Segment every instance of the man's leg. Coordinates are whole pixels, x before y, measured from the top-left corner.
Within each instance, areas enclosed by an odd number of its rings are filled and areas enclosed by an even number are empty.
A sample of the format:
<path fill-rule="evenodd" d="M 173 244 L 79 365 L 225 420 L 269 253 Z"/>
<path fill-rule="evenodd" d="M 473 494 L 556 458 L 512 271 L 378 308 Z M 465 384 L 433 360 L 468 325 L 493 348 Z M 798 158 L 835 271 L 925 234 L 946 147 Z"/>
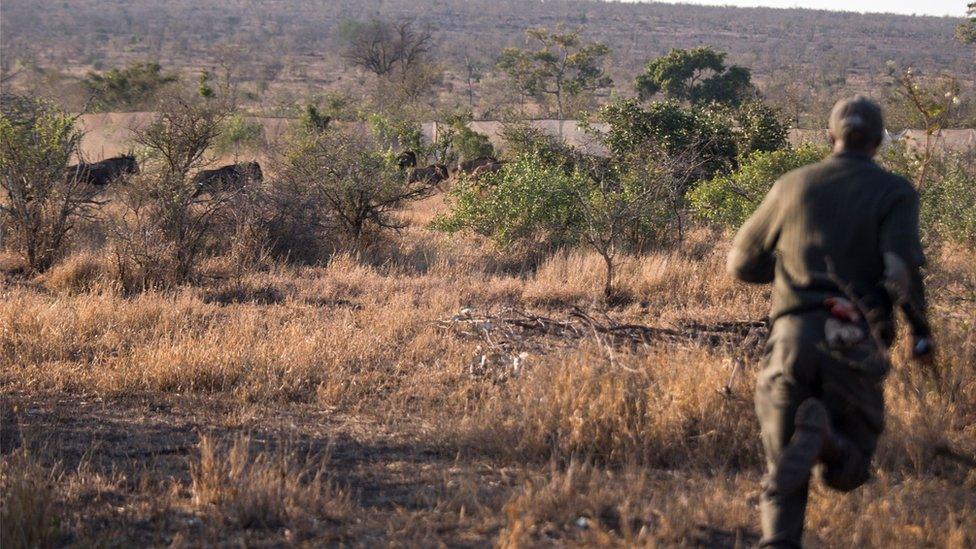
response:
<path fill-rule="evenodd" d="M 767 464 L 767 473 L 764 477 L 760 504 L 763 536 L 760 547 L 800 547 L 802 536 L 809 481 L 809 470 L 802 474 L 781 474 L 779 468 L 784 455 L 794 436 L 797 409 L 804 400 L 811 397 L 816 371 L 815 356 L 803 340 L 802 323 L 797 317 L 779 318 L 774 327 L 756 389 L 756 409 L 760 423 Z"/>
<path fill-rule="evenodd" d="M 822 400 L 830 413 L 837 449 L 824 457 L 823 481 L 826 485 L 834 489 L 847 492 L 861 486 L 870 478 L 871 460 L 884 424 L 884 404 L 882 382 L 889 368 L 888 360 L 872 346 L 866 344 L 823 361 Z"/>

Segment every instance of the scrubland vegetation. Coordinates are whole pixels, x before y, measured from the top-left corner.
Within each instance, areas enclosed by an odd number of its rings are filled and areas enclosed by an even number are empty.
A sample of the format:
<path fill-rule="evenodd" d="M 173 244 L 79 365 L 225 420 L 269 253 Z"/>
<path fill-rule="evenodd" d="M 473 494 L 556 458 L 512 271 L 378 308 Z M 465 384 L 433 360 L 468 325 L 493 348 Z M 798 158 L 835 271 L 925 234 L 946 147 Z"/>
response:
<path fill-rule="evenodd" d="M 76 119 L 64 103 L 6 93 L 0 102 L 0 230 L 0 538 L 4 547 L 80 545 L 747 546 L 758 540 L 759 481 L 763 464 L 751 392 L 767 332 L 769 289 L 737 283 L 723 272 L 730 237 L 781 174 L 828 154 L 824 147 L 789 144 L 790 114 L 776 108 L 744 68 L 713 49 L 677 50 L 645 60 L 630 77 L 629 98 L 608 97 L 611 47 L 563 25 L 532 31 L 528 44 L 495 53 L 510 109 L 581 115 L 589 147 L 576 147 L 513 116 L 496 144 L 470 128 L 471 108 L 451 109 L 433 141 L 421 129 L 435 54 L 423 27 L 376 22 L 344 26 L 346 37 L 374 33 L 400 54 L 382 67 L 350 38 L 344 59 L 375 87 L 375 96 L 293 101 L 294 117 L 281 139 L 270 140 L 245 118 L 249 98 L 219 70 L 189 81 L 151 63 L 87 78 L 99 101 L 152 106 L 152 122 L 134 130 L 131 148 L 140 170 L 97 188 L 84 180 Z M 973 546 L 976 535 L 976 153 L 935 147 L 940 132 L 964 119 L 972 85 L 954 75 L 892 69 L 890 117 L 917 121 L 932 143 L 888 143 L 878 161 L 911 179 L 921 192 L 928 295 L 939 352 L 933 366 L 911 363 L 906 332 L 891 350 L 895 366 L 886 383 L 887 418 L 872 482 L 849 495 L 812 491 L 806 540 L 815 547 Z M 244 160 L 260 158 L 264 176 L 204 185 L 198 175 L 223 159 Z M 490 155 L 499 158 L 465 174 L 457 162 Z M 453 172 L 448 180 L 415 175 L 437 165 Z M 574 58 L 560 65 L 556 49 Z"/>

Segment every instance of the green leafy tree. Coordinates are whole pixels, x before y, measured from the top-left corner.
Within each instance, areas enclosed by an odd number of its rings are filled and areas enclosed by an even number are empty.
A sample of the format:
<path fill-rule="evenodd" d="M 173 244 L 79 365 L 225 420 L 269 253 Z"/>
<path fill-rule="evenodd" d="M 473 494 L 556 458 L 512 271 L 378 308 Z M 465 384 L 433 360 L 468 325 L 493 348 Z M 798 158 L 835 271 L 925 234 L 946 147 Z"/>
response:
<path fill-rule="evenodd" d="M 615 297 L 614 278 L 619 253 L 627 250 L 640 252 L 643 243 L 651 240 L 660 241 L 677 220 L 680 234 L 680 193 L 691 170 L 662 151 L 642 156 L 635 155 L 617 162 L 588 156 L 577 151 L 564 156 L 550 149 L 549 154 L 527 152 L 517 157 L 498 172 L 481 177 L 464 179 L 450 192 L 451 212 L 435 221 L 434 227 L 451 232 L 467 229 L 490 238 L 500 247 L 508 247 L 518 243 L 543 244 L 551 247 L 581 245 L 598 252 L 605 264 L 604 296 L 609 301 Z M 540 146 L 546 143 L 532 139 Z"/>
<path fill-rule="evenodd" d="M 597 119 L 610 125 L 603 142 L 613 157 L 623 159 L 635 155 L 642 155 L 651 150 L 661 150 L 670 155 L 696 159 L 688 162 L 693 166 L 692 182 L 726 172 L 734 167 L 738 151 L 738 140 L 733 122 L 728 116 L 719 111 L 687 108 L 674 101 L 654 102 L 645 109 L 634 99 L 614 102 L 603 107 L 597 115 Z"/>
<path fill-rule="evenodd" d="M 826 147 L 810 146 L 770 151 L 757 151 L 744 158 L 735 172 L 702 182 L 688 193 L 688 200 L 694 212 L 701 218 L 732 228 L 738 228 L 757 208 L 776 180 L 789 171 L 819 161 L 829 153 Z"/>
<path fill-rule="evenodd" d="M 236 113 L 225 120 L 220 133 L 214 140 L 213 148 L 217 153 L 224 154 L 231 153 L 236 155 L 242 150 L 257 151 L 265 145 L 264 128 L 260 122 L 247 118 L 240 113 Z"/>
<path fill-rule="evenodd" d="M 768 152 L 786 148 L 789 125 L 782 117 L 780 112 L 759 99 L 744 103 L 733 113 L 737 126 L 737 132 L 739 136 L 739 154 L 743 155 L 758 151 Z"/>
<path fill-rule="evenodd" d="M 115 190 L 120 207 L 113 209 L 110 219 L 113 245 L 117 255 L 121 282 L 126 288 L 178 284 L 191 278 L 200 258 L 215 236 L 215 226 L 221 214 L 226 210 L 236 192 L 230 189 L 214 190 L 201 197 L 192 174 L 212 163 L 210 152 L 225 127 L 225 123 L 232 112 L 232 107 L 220 98 L 209 100 L 191 93 L 174 93 L 163 98 L 153 122 L 136 131 L 133 140 L 141 147 L 145 157 L 141 174 Z"/>
<path fill-rule="evenodd" d="M 914 126 L 923 128 L 925 132 L 924 140 L 914 151 L 918 166 L 916 173 L 906 175 L 915 181 L 917 187 L 922 191 L 929 180 L 931 163 L 936 155 L 936 144 L 943 129 L 952 125 L 956 118 L 957 105 L 959 105 L 960 85 L 955 76 L 947 74 L 932 76 L 920 75 L 910 67 L 894 75 L 894 94 L 891 111 L 899 113 Z"/>
<path fill-rule="evenodd" d="M 957 38 L 964 44 L 971 44 L 976 43 L 976 2 L 968 4 L 967 17 L 968 15 L 969 20 L 959 25 L 956 31 Z"/>
<path fill-rule="evenodd" d="M 422 183 L 410 184 L 399 171 L 393 153 L 385 148 L 374 133 L 338 129 L 325 132 L 300 133 L 290 142 L 277 166 L 279 185 L 302 190 L 302 195 L 313 197 L 312 204 L 317 204 L 319 214 L 316 225 L 329 225 L 358 246 L 368 245 L 367 233 L 375 229 L 402 227 L 391 214 L 405 202 L 427 196 L 431 189 Z"/>
<path fill-rule="evenodd" d="M 725 66 L 725 52 L 718 52 L 709 47 L 700 47 L 688 50 L 673 49 L 663 56 L 648 62 L 643 73 L 636 78 L 635 86 L 641 100 L 647 100 L 660 93 L 667 98 L 699 104 L 714 102 L 727 105 L 736 106 L 756 92 L 751 82 L 751 72 L 746 68 L 735 65 Z"/>
<path fill-rule="evenodd" d="M 156 98 L 159 93 L 165 86 L 178 80 L 175 75 L 164 73 L 161 66 L 156 63 L 145 62 L 131 65 L 123 69 L 113 69 L 105 73 L 90 72 L 84 79 L 82 83 L 92 95 L 98 107 L 105 109 L 136 109 L 145 107 Z"/>
<path fill-rule="evenodd" d="M 609 88 L 613 81 L 606 73 L 603 67 L 604 58 L 609 54 L 609 48 L 601 42 L 584 42 L 581 37 L 581 29 L 566 31 L 561 24 L 553 30 L 544 28 L 528 29 L 526 34 L 530 49 L 506 48 L 499 58 L 497 65 L 507 74 L 514 86 L 522 92 L 543 102 L 548 98 L 555 100 L 557 117 L 562 120 L 567 99 Z"/>
<path fill-rule="evenodd" d="M 4 94 L 0 106 L 0 188 L 6 197 L 0 204 L 0 235 L 3 245 L 12 249 L 24 259 L 29 269 L 38 272 L 48 269 L 61 253 L 78 220 L 86 216 L 97 203 L 93 198 L 97 190 L 68 169 L 68 164 L 77 153 L 82 134 L 75 127 L 75 118 L 52 105 L 35 99 Z"/>

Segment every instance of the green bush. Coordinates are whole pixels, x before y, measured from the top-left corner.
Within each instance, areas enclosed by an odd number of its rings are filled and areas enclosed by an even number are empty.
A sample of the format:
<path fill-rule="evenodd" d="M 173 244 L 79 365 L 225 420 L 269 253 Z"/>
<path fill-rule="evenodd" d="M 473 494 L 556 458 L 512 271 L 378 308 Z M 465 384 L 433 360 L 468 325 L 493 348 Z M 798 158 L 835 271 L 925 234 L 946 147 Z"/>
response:
<path fill-rule="evenodd" d="M 734 168 L 739 146 L 734 124 L 731 118 L 721 112 L 702 108 L 687 108 L 674 101 L 664 101 L 650 104 L 645 111 L 636 100 L 624 100 L 606 105 L 599 112 L 597 118 L 610 126 L 603 140 L 612 157 L 623 158 L 634 155 L 641 155 L 652 149 L 658 149 L 669 155 L 685 157 L 696 166 L 693 180 L 709 178 Z"/>
<path fill-rule="evenodd" d="M 164 74 L 160 65 L 156 63 L 137 63 L 123 69 L 113 69 L 105 73 L 90 72 L 82 82 L 95 98 L 99 108 L 107 110 L 118 109 L 130 109 L 145 108 L 158 94 L 165 86 L 178 80 L 174 74 Z"/>
<path fill-rule="evenodd" d="M 222 126 L 221 131 L 213 146 L 216 152 L 221 154 L 236 153 L 243 149 L 255 151 L 260 149 L 264 144 L 264 127 L 258 122 L 254 120 L 249 120 L 242 115 L 238 113 L 225 120 Z"/>
<path fill-rule="evenodd" d="M 477 178 L 465 178 L 451 191 L 452 211 L 434 222 L 435 228 L 450 232 L 468 229 L 490 238 L 500 246 L 508 246 L 520 240 L 547 241 L 552 244 L 560 244 L 575 240 L 582 222 L 579 210 L 575 203 L 576 189 L 581 183 L 578 174 L 569 174 L 533 155 L 525 155 L 509 163 L 500 171 Z"/>
<path fill-rule="evenodd" d="M 740 161 L 739 169 L 729 175 L 721 176 L 699 183 L 688 195 L 690 205 L 697 215 L 707 220 L 733 228 L 739 227 L 759 205 L 775 181 L 791 170 L 819 161 L 827 155 L 828 151 L 825 147 L 804 145 L 799 147 L 769 152 L 755 152 Z"/>
<path fill-rule="evenodd" d="M 967 154 L 951 154 L 942 159 L 934 168 L 933 179 L 921 194 L 921 210 L 920 214 L 923 231 L 927 234 L 970 245 L 976 245 L 976 152 Z"/>
<path fill-rule="evenodd" d="M 555 166 L 565 166 L 570 172 L 574 167 L 578 153 L 561 139 L 544 131 L 524 122 L 517 122 L 504 125 L 501 131 L 501 137 L 505 145 L 505 155 L 509 158 L 515 159 L 525 156 L 533 156 L 546 165 Z"/>
<path fill-rule="evenodd" d="M 486 156 L 493 156 L 495 153 L 494 149 L 487 136 L 474 131 L 465 125 L 459 124 L 453 128 L 454 132 L 450 135 L 451 147 L 460 159 L 471 159 Z"/>
<path fill-rule="evenodd" d="M 967 153 L 947 153 L 931 158 L 927 171 L 926 184 L 920 190 L 920 221 L 923 234 L 927 237 L 936 237 L 976 246 L 976 159 L 976 152 L 971 151 Z M 887 169 L 913 180 L 918 176 L 922 163 L 922 156 L 903 142 L 884 147 L 878 162 Z"/>
<path fill-rule="evenodd" d="M 774 108 L 760 100 L 755 100 L 743 104 L 733 115 L 737 123 L 737 133 L 739 137 L 739 155 L 744 156 L 753 152 L 762 151 L 768 152 L 783 149 L 788 143 L 787 139 L 789 126 L 782 118 L 780 113 Z"/>
<path fill-rule="evenodd" d="M 0 190 L 3 194 L 0 204 L 0 242 L 23 258 L 31 270 L 40 272 L 50 267 L 62 252 L 76 225 L 97 203 L 93 199 L 97 189 L 80 178 L 76 172 L 66 169 L 77 153 L 83 135 L 75 126 L 76 119 L 52 104 L 26 97 L 3 94 L 0 116 Z"/>
<path fill-rule="evenodd" d="M 300 216 L 299 221 L 316 231 L 324 227 L 333 228 L 353 244 L 366 246 L 365 233 L 387 228 L 401 228 L 400 222 L 391 214 L 407 201 L 425 197 L 430 191 L 429 186 L 409 182 L 398 169 L 394 154 L 380 142 L 375 134 L 339 128 L 323 132 L 297 134 L 286 145 L 274 168 L 277 175 L 274 185 L 275 201 L 288 209 L 278 209 L 283 217 Z M 299 227 L 293 219 L 282 226 Z"/>

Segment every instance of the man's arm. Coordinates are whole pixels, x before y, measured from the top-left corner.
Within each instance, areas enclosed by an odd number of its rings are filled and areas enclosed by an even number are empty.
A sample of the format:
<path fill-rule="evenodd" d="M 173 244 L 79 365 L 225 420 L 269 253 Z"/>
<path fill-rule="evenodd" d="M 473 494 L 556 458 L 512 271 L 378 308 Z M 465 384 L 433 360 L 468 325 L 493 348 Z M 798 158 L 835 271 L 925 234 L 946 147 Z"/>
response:
<path fill-rule="evenodd" d="M 911 187 L 895 196 L 882 221 L 880 236 L 881 251 L 885 267 L 884 284 L 893 301 L 901 307 L 910 325 L 912 332 L 916 339 L 928 338 L 932 333 L 927 317 L 927 307 L 921 269 L 926 263 L 920 240 L 919 221 L 919 197 Z"/>
<path fill-rule="evenodd" d="M 768 283 L 774 280 L 776 260 L 773 252 L 777 243 L 779 231 L 778 223 L 779 213 L 779 193 L 780 183 L 776 182 L 757 209 L 739 230 L 734 239 L 727 261 L 727 271 L 740 280 L 752 283 Z"/>

